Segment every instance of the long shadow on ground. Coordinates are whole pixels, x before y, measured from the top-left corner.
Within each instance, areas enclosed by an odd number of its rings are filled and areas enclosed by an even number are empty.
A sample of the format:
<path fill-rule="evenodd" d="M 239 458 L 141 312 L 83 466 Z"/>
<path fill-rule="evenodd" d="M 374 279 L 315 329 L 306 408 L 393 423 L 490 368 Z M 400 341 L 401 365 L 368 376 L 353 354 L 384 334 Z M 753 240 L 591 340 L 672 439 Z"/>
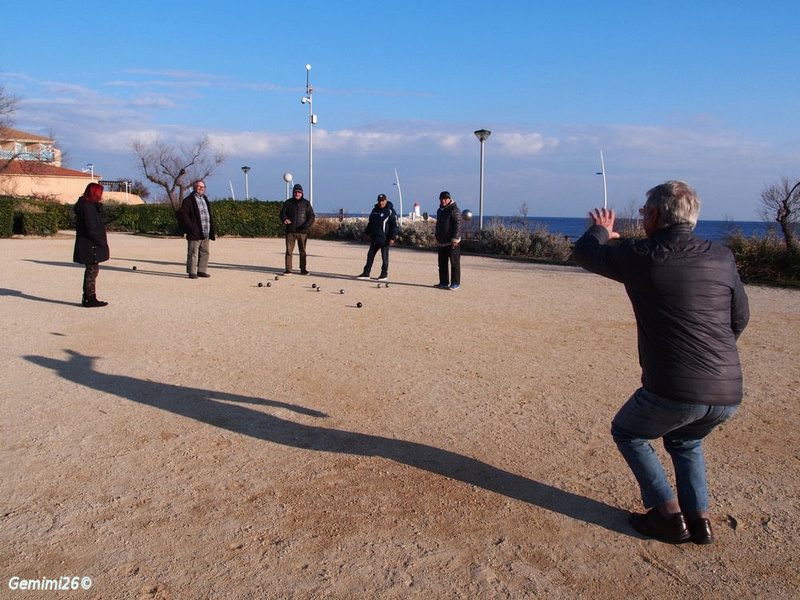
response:
<path fill-rule="evenodd" d="M 104 393 L 110 394 L 260 440 L 307 450 L 380 457 L 466 483 L 625 535 L 631 535 L 626 522 L 627 513 L 598 501 L 514 474 L 476 459 L 425 444 L 294 422 L 255 410 L 247 405 L 283 408 L 306 416 L 325 418 L 325 413 L 286 403 L 198 388 L 193 388 L 98 372 L 94 367 L 95 358 L 67 349 L 68 359 L 61 360 L 40 356 L 24 356 L 26 360 L 55 372 L 64 379 Z"/>

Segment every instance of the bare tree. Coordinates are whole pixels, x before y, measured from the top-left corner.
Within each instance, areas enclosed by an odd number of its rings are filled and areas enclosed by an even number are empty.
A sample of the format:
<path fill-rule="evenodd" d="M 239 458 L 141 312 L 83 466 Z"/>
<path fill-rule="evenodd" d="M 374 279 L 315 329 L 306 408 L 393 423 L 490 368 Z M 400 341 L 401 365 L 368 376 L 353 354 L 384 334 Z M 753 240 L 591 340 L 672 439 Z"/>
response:
<path fill-rule="evenodd" d="M 787 251 L 794 253 L 800 253 L 800 241 L 798 241 L 796 229 L 800 223 L 800 181 L 792 184 L 788 177 L 782 177 L 780 185 L 772 185 L 763 190 L 761 194 L 761 215 L 766 220 L 775 220 L 781 227 Z"/>
<path fill-rule="evenodd" d="M 13 115 L 16 110 L 16 107 L 18 103 L 18 98 L 7 93 L 2 85 L 0 85 L 0 129 L 10 127 L 13 123 Z"/>
<path fill-rule="evenodd" d="M 172 207 L 177 211 L 186 192 L 193 182 L 209 177 L 225 159 L 224 153 L 212 154 L 208 137 L 204 137 L 191 146 L 173 145 L 157 140 L 149 144 L 139 141 L 134 142 L 133 149 L 139 161 L 142 173 L 148 180 L 164 189 Z"/>
<path fill-rule="evenodd" d="M 16 110 L 18 102 L 18 98 L 7 93 L 2 85 L 0 85 L 0 133 L 3 129 L 10 128 L 13 124 L 13 115 Z M 0 172 L 4 171 L 11 163 L 15 157 L 13 155 L 7 158 L 0 158 Z"/>

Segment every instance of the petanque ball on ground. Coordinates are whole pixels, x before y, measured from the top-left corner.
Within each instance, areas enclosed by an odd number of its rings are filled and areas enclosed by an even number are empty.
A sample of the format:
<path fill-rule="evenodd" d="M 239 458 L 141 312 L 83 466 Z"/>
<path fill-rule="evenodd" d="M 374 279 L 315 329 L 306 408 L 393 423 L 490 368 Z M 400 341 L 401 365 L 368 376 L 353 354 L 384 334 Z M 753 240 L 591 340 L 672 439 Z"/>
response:
<path fill-rule="evenodd" d="M 263 283 L 261 282 L 259 282 L 258 285 L 258 287 L 263 287 Z"/>
<path fill-rule="evenodd" d="M 132 267 L 132 271 L 133 269 L 134 271 L 138 269 L 137 268 L 135 265 Z"/>
<path fill-rule="evenodd" d="M 386 283 L 385 286 L 387 289 L 389 287 L 389 283 Z"/>
<path fill-rule="evenodd" d="M 312 288 L 317 288 L 317 284 L 315 283 L 313 283 L 312 286 Z"/>
<path fill-rule="evenodd" d="M 361 302 L 358 302 L 356 306 L 358 307 L 356 308 L 361 308 L 363 306 Z"/>
<path fill-rule="evenodd" d="M 266 286 L 269 287 L 271 287 L 271 283 L 269 282 L 267 282 Z"/>
<path fill-rule="evenodd" d="M 377 288 L 381 288 L 382 286 L 382 284 L 378 283 L 377 286 Z"/>
<path fill-rule="evenodd" d="M 344 294 L 345 292 L 345 290 L 344 289 L 340 289 L 340 294 Z"/>
<path fill-rule="evenodd" d="M 277 281 L 279 280 L 279 276 L 276 275 L 275 278 L 276 282 Z"/>
<path fill-rule="evenodd" d="M 321 292 L 321 287 L 316 287 L 317 292 Z"/>

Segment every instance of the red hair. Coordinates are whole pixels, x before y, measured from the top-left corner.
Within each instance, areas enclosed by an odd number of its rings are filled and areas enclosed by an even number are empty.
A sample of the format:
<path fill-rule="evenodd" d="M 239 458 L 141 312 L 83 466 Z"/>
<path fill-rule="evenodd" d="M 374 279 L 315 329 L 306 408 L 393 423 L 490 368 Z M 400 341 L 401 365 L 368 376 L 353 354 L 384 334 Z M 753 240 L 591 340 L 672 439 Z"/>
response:
<path fill-rule="evenodd" d="M 101 202 L 103 190 L 104 190 L 103 186 L 97 183 L 91 183 L 87 185 L 87 186 L 83 195 L 83 199 L 88 202 L 98 203 Z"/>

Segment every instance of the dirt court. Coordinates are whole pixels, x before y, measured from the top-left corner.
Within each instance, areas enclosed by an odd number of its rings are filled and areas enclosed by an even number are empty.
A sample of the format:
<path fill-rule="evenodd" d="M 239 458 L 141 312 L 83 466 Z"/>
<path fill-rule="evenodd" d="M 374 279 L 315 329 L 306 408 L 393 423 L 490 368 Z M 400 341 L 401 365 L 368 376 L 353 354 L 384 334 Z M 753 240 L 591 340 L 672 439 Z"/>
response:
<path fill-rule="evenodd" d="M 800 597 L 800 453 L 797 443 L 800 405 L 800 292 L 748 286 L 752 319 L 739 344 L 745 375 L 745 399 L 736 417 L 709 437 L 706 446 L 716 544 L 670 546 L 639 537 L 627 524 L 627 513 L 641 510 L 637 487 L 609 435 L 610 418 L 638 385 L 634 318 L 622 286 L 578 269 L 465 255 L 460 291 L 433 290 L 437 277 L 435 252 L 393 248 L 389 287 L 353 279 L 362 269 L 367 245 L 310 240 L 308 277 L 283 275 L 283 240 L 224 238 L 212 243 L 210 279 L 189 280 L 184 273 L 186 241 L 110 233 L 112 259 L 101 267 L 97 296 L 111 305 L 96 310 L 79 307 L 83 267 L 71 263 L 73 239 L 68 232 L 51 239 L 0 239 L 2 521 L 0 525 L 0 598 L 174 599 L 349 598 L 743 599 Z M 86 589 L 59 593 L 19 590 L 19 581 L 78 577 Z"/>

